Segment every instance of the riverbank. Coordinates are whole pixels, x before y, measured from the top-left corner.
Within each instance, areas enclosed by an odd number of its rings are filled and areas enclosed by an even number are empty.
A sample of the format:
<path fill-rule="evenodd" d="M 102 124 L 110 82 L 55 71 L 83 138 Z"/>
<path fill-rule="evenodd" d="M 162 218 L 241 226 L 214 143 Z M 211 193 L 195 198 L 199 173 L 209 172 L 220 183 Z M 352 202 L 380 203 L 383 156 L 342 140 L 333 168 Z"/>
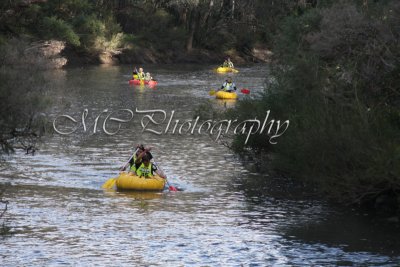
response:
<path fill-rule="evenodd" d="M 145 47 L 138 47 L 134 49 L 128 49 L 111 51 L 107 51 L 91 53 L 78 51 L 72 47 L 68 46 L 60 53 L 67 61 L 67 66 L 75 66 L 92 65 L 105 64 L 109 65 L 126 64 L 146 64 L 144 63 L 159 64 L 189 63 L 196 64 L 213 64 L 220 65 L 228 56 L 235 64 L 256 63 L 264 63 L 269 62 L 272 53 L 266 46 L 258 45 L 247 52 L 240 52 L 233 49 L 224 52 L 220 52 L 203 49 L 192 49 L 191 51 L 179 50 L 157 50 Z"/>
<path fill-rule="evenodd" d="M 130 49 L 110 51 L 95 51 L 91 52 L 85 51 L 80 51 L 70 46 L 63 41 L 53 40 L 38 40 L 30 42 L 28 49 L 33 53 L 43 57 L 46 62 L 48 69 L 57 69 L 65 67 L 73 67 L 89 65 L 104 65 L 133 64 L 178 64 L 182 63 L 199 64 L 211 64 L 220 65 L 228 56 L 235 64 L 258 63 L 266 63 L 270 61 L 272 53 L 267 47 L 260 45 L 254 48 L 246 53 L 233 50 L 223 52 L 219 52 L 202 49 L 192 49 L 190 52 L 182 50 L 174 51 L 159 51 L 149 48 L 142 47 L 135 49 Z M 18 43 L 18 39 L 12 41 Z"/>

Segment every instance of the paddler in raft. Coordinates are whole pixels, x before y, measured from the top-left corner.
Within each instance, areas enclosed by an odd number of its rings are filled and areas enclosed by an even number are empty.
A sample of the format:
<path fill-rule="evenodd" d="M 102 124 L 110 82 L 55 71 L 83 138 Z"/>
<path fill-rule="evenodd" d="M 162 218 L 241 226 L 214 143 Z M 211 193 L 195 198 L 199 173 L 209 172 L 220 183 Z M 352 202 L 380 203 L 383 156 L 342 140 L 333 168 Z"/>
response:
<path fill-rule="evenodd" d="M 157 168 L 157 167 L 154 163 L 150 162 L 150 157 L 147 150 L 144 150 L 143 152 L 139 154 L 135 162 L 135 169 L 134 173 L 132 167 L 129 173 L 131 174 L 135 174 L 140 177 L 149 178 L 153 176 L 156 174 L 162 178 L 166 179 L 167 178 L 163 172 Z"/>
<path fill-rule="evenodd" d="M 136 78 L 142 81 L 145 80 L 146 73 L 145 75 L 143 68 L 142 69 L 140 66 L 139 71 L 137 74 L 138 78 Z"/>
<path fill-rule="evenodd" d="M 157 81 L 154 79 L 153 78 L 150 73 L 151 72 L 147 72 L 145 76 L 145 81 L 149 82 L 152 81 Z"/>
<path fill-rule="evenodd" d="M 234 84 L 231 77 L 227 77 L 226 81 L 223 84 L 220 89 L 221 90 L 225 92 L 233 92 L 237 90 L 235 83 Z"/>
<path fill-rule="evenodd" d="M 145 148 L 143 144 L 139 144 L 137 145 L 136 146 L 136 150 L 132 157 L 130 159 L 128 163 L 120 168 L 120 171 L 124 171 L 128 169 L 128 170 L 132 170 L 132 172 L 135 172 L 135 163 L 139 155 L 144 151 L 146 151 L 150 159 L 150 161 L 153 157 L 151 153 L 150 154 L 151 147 L 149 147 Z"/>
<path fill-rule="evenodd" d="M 138 79 L 138 73 L 137 75 L 138 72 L 136 67 L 135 67 L 132 73 L 132 79 L 134 80 Z"/>
<path fill-rule="evenodd" d="M 233 63 L 230 59 L 230 57 L 228 57 L 224 62 L 222 65 L 222 67 L 228 67 L 233 69 L 234 67 Z"/>

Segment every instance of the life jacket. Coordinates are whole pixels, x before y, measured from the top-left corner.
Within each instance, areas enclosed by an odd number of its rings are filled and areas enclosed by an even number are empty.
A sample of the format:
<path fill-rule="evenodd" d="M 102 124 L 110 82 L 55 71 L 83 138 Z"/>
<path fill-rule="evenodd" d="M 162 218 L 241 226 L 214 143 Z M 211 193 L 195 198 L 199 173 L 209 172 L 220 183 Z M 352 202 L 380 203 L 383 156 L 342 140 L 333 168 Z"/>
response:
<path fill-rule="evenodd" d="M 136 172 L 136 164 L 135 163 L 137 158 L 136 155 L 134 155 L 131 162 L 132 162 L 130 169 L 131 172 Z"/>
<path fill-rule="evenodd" d="M 146 167 L 143 162 L 137 169 L 136 172 L 137 176 L 142 177 L 151 177 L 153 176 L 152 167 L 152 163 L 148 163 L 150 164 Z"/>
<path fill-rule="evenodd" d="M 222 66 L 225 67 L 229 67 L 229 65 L 227 61 L 224 61 Z"/>
<path fill-rule="evenodd" d="M 233 82 L 231 83 L 225 82 L 223 85 L 223 90 L 226 91 L 231 91 L 235 90 L 234 88 L 236 87 L 234 83 Z"/>
<path fill-rule="evenodd" d="M 138 79 L 143 80 L 145 79 L 145 73 L 143 72 L 139 72 L 137 73 Z"/>

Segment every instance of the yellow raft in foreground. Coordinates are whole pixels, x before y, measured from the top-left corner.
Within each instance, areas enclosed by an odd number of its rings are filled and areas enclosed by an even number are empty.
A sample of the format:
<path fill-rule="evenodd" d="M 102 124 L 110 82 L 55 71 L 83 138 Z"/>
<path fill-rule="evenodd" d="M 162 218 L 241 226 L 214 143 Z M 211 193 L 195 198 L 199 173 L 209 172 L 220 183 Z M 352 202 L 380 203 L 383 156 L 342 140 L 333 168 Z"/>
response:
<path fill-rule="evenodd" d="M 237 99 L 238 96 L 237 95 L 235 92 L 227 92 L 223 91 L 220 91 L 216 92 L 216 98 L 219 99 Z"/>
<path fill-rule="evenodd" d="M 238 73 L 239 71 L 236 69 L 228 67 L 219 67 L 215 70 L 219 73 L 226 73 L 230 72 L 234 73 Z"/>
<path fill-rule="evenodd" d="M 165 183 L 165 179 L 162 178 L 157 175 L 154 176 L 149 178 L 139 177 L 135 175 L 126 173 L 121 173 L 119 177 L 117 178 L 116 179 L 116 185 L 117 189 L 124 190 L 128 190 L 151 191 L 159 191 L 164 189 Z"/>

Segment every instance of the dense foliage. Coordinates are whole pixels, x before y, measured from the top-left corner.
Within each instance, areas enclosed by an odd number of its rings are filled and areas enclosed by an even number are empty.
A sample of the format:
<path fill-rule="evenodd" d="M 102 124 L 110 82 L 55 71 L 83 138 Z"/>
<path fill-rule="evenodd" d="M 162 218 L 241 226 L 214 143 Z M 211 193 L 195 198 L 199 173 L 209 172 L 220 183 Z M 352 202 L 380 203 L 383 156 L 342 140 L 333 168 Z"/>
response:
<path fill-rule="evenodd" d="M 271 17 L 273 13 L 268 14 L 268 20 L 265 15 L 270 11 L 275 1 L 213 0 L 167 0 L 163 1 L 143 0 L 115 0 L 111 1 L 91 0 L 68 0 L 64 1 L 54 0 L 22 0 L 20 1 L 3 1 L 0 5 L 0 11 L 4 14 L 0 18 L 0 34 L 4 36 L 16 36 L 27 35 L 33 38 L 54 39 L 65 41 L 77 51 L 95 53 L 128 49 L 135 50 L 143 48 L 149 48 L 166 54 L 181 51 L 191 51 L 195 49 L 205 49 L 213 51 L 223 51 L 236 50 L 242 52 L 249 52 L 257 41 L 270 41 L 268 32 L 277 25 Z M 283 5 L 281 9 L 287 6 Z"/>
<path fill-rule="evenodd" d="M 118 37 L 121 33 L 121 27 L 115 20 L 112 10 L 107 8 L 107 4 L 102 1 L 91 1 L 87 0 L 77 1 L 74 0 L 62 1 L 49 0 L 51 1 L 5 1 L 0 8 L 4 13 L 0 18 L 1 25 L 0 30 L 3 36 L 29 36 L 33 39 L 55 39 L 65 41 L 71 46 L 79 50 L 83 50 L 89 52 L 96 52 L 122 46 L 122 38 Z"/>
<path fill-rule="evenodd" d="M 336 199 L 349 203 L 363 203 L 376 205 L 384 197 L 394 206 L 400 199 L 400 109 L 400 3 L 396 1 L 363 1 L 359 5 L 353 1 L 340 1 L 339 3 L 316 6 L 310 6 L 302 12 L 284 17 L 274 45 L 276 63 L 272 68 L 272 72 L 267 85 L 267 89 L 260 100 L 251 100 L 242 102 L 234 113 L 245 117 L 254 116 L 263 117 L 268 108 L 278 118 L 291 120 L 289 129 L 276 145 L 269 144 L 264 137 L 255 135 L 244 148 L 242 139 L 235 139 L 233 146 L 237 151 L 250 150 L 259 153 L 274 153 L 273 164 L 275 168 L 294 177 L 302 178 L 317 185 L 329 195 Z"/>

